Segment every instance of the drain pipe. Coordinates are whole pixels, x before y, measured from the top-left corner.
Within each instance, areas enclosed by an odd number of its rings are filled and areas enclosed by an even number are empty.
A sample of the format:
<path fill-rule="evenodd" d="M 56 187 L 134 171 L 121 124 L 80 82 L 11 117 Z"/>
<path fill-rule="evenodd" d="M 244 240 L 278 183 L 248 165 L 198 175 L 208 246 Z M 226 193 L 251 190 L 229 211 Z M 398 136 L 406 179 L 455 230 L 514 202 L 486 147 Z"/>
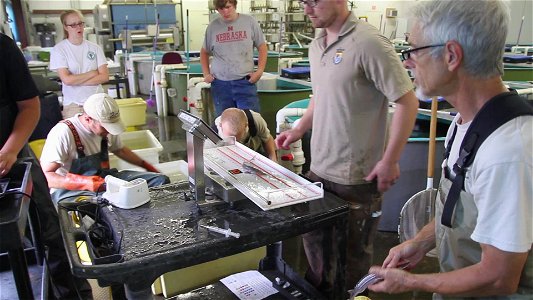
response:
<path fill-rule="evenodd" d="M 156 103 L 157 115 L 161 117 L 167 115 L 164 113 L 163 104 L 164 102 L 162 92 L 162 87 L 161 80 L 162 76 L 161 73 L 162 65 L 157 65 L 153 71 L 152 78 L 153 76 L 154 84 L 155 99 Z"/>
<path fill-rule="evenodd" d="M 201 92 L 202 88 L 206 88 L 212 85 L 209 83 L 205 83 L 203 77 L 193 77 L 188 80 L 187 89 L 187 105 L 188 109 L 192 114 L 197 116 L 202 117 L 203 109 L 203 105 L 201 97 Z"/>
<path fill-rule="evenodd" d="M 155 93 L 157 110 L 157 114 L 160 116 L 164 116 L 168 115 L 168 106 L 167 89 L 168 85 L 166 80 L 165 71 L 172 69 L 182 69 L 186 67 L 182 64 L 168 64 L 164 65 L 158 65 L 156 66 L 153 74 L 154 78 Z"/>
<path fill-rule="evenodd" d="M 305 108 L 283 108 L 276 113 L 276 134 L 282 133 L 281 132 L 281 126 L 286 122 L 285 119 L 287 117 L 296 116 L 300 117 L 304 114 L 307 109 Z"/>
<path fill-rule="evenodd" d="M 131 53 L 126 61 L 126 68 L 128 81 L 130 88 L 130 94 L 133 96 L 137 95 L 138 85 L 136 78 L 137 76 L 136 74 L 134 62 L 137 61 L 146 59 L 151 57 L 151 55 L 149 54 L 137 54 Z"/>
<path fill-rule="evenodd" d="M 301 174 L 303 166 L 305 163 L 305 158 L 302 147 L 302 140 L 300 139 L 290 144 L 290 149 L 288 150 L 280 149 L 278 152 L 278 160 L 282 166 L 287 168 L 292 167 L 293 172 L 297 174 Z M 300 117 L 304 115 L 306 108 L 283 108 L 277 112 L 276 117 L 276 134 L 279 135 L 283 131 L 288 130 L 297 125 L 300 119 L 296 121 L 292 126 L 286 121 L 286 117 L 290 117 L 295 116 Z"/>

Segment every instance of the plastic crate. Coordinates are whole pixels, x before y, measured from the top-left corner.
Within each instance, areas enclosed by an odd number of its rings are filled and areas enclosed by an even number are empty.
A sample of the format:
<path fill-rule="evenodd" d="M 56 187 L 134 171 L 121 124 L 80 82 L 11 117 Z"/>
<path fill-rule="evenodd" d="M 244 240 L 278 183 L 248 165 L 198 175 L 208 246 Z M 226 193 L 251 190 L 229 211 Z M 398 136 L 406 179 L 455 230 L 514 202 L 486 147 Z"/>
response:
<path fill-rule="evenodd" d="M 292 79 L 306 79 L 310 78 L 310 67 L 295 67 L 291 68 L 284 68 L 281 70 L 282 72 L 281 76 L 284 77 Z"/>
<path fill-rule="evenodd" d="M 145 101 L 141 98 L 127 98 L 123 99 L 116 99 L 117 105 L 118 103 L 121 119 L 126 127 L 142 125 L 146 124 L 146 110 L 147 106 Z"/>
<path fill-rule="evenodd" d="M 151 164 L 159 164 L 159 154 L 164 148 L 150 130 L 141 130 L 139 131 L 125 132 L 120 135 L 123 144 L 132 150 L 132 151 L 143 159 Z M 109 156 L 110 164 L 111 168 L 117 168 L 118 170 L 133 169 L 137 167 L 125 161 L 110 153 Z"/>
<path fill-rule="evenodd" d="M 524 63 L 533 62 L 533 56 L 530 56 L 518 54 L 504 54 L 503 57 L 503 61 L 507 63 Z"/>

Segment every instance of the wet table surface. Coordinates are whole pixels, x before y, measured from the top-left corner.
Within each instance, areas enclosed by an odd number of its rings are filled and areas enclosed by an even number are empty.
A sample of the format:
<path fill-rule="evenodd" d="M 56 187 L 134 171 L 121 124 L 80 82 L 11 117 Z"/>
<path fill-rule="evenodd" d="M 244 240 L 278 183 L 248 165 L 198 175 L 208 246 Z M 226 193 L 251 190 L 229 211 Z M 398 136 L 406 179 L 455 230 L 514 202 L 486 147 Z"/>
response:
<path fill-rule="evenodd" d="M 144 205 L 130 210 L 102 207 L 98 210 L 112 226 L 120 246 L 121 262 L 92 265 L 81 265 L 74 241 L 85 238 L 84 233 L 74 226 L 67 210 L 60 207 L 59 212 L 63 236 L 68 247 L 67 251 L 74 275 L 86 278 L 94 278 L 111 282 L 125 283 L 129 288 L 142 290 L 149 287 L 156 278 L 167 272 L 242 252 L 307 232 L 320 227 L 333 225 L 347 216 L 348 206 L 344 201 L 328 193 L 323 198 L 278 209 L 264 211 L 248 200 L 241 200 L 230 205 L 224 201 L 206 202 L 198 205 L 193 201 L 186 201 L 185 193 L 189 190 L 188 184 L 173 184 L 150 190 L 151 201 Z M 206 225 L 229 229 L 240 234 L 240 238 L 226 237 L 222 234 L 211 232 L 199 225 Z M 200 207 L 199 214 L 196 207 Z"/>

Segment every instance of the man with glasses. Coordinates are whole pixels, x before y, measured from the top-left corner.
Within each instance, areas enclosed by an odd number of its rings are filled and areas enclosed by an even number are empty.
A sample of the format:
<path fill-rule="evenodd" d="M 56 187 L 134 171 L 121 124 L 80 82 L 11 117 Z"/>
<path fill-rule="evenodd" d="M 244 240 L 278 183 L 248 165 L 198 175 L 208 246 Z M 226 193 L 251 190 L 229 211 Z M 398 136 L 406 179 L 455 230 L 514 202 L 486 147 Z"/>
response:
<path fill-rule="evenodd" d="M 391 187 L 400 175 L 398 162 L 402 151 L 413 128 L 418 106 L 411 81 L 389 40 L 380 34 L 377 29 L 365 22 L 359 20 L 348 9 L 347 1 L 306 0 L 300 2 L 314 27 L 323 29 L 312 43 L 309 50 L 313 94 L 308 109 L 296 127 L 279 135 L 276 140 L 278 148 L 288 148 L 291 143 L 301 138 L 306 131 L 312 128 L 310 180 L 323 182 L 325 188 L 350 203 L 349 232 L 347 250 L 346 285 L 352 287 L 367 271 L 372 262 L 373 242 L 381 212 L 382 193 Z M 333 230 L 312 231 L 302 237 L 310 267 L 305 277 L 329 298 L 336 269 L 332 264 L 339 250 L 333 238 Z M 396 111 L 391 121 L 391 126 L 387 128 L 389 101 L 396 102 Z"/>
<path fill-rule="evenodd" d="M 260 107 L 256 83 L 261 77 L 266 66 L 267 54 L 267 47 L 264 36 L 257 21 L 249 15 L 241 14 L 236 11 L 237 0 L 208 0 L 213 2 L 220 16 L 212 21 L 207 27 L 204 42 L 200 52 L 200 61 L 205 82 L 211 83 L 211 91 L 215 106 L 215 115 L 220 116 L 225 109 L 232 107 L 260 112 Z M 254 47 L 258 52 L 258 60 L 257 69 L 254 71 Z M 210 63 L 210 56 L 214 57 Z"/>
<path fill-rule="evenodd" d="M 103 51 L 100 46 L 84 39 L 84 24 L 83 17 L 80 11 L 76 10 L 67 10 L 61 14 L 60 18 L 63 25 L 63 30 L 65 39 L 57 44 L 51 51 L 50 64 L 49 69 L 57 72 L 62 82 L 63 104 L 63 109 L 62 114 L 64 119 L 74 116 L 77 113 L 83 113 L 83 104 L 89 96 L 99 92 L 103 92 L 101 84 L 109 81 L 109 74 L 107 66 L 107 61 Z"/>
<path fill-rule="evenodd" d="M 414 73 L 417 91 L 428 96 L 441 95 L 457 109 L 458 113 L 451 125 L 446 138 L 446 157 L 443 164 L 443 171 L 436 202 L 435 219 L 427 225 L 413 238 L 391 249 L 381 267 L 372 267 L 369 271 L 384 279 L 369 288 L 375 292 L 398 293 L 413 291 L 435 292 L 433 299 L 533 299 L 533 259 L 532 254 L 533 232 L 533 188 L 532 183 L 533 111 L 523 99 L 508 91 L 501 79 L 503 72 L 503 55 L 509 21 L 508 8 L 501 0 L 469 1 L 438 0 L 420 4 L 413 11 L 414 23 L 409 40 L 414 48 L 404 52 L 404 65 Z M 483 135 L 475 129 L 493 126 L 502 107 L 508 112 L 515 110 L 506 107 L 510 103 L 521 104 L 530 115 L 515 115 L 489 134 L 481 144 L 471 165 L 464 168 L 462 157 L 469 151 L 461 150 L 470 143 L 471 130 Z M 416 266 L 429 251 L 436 246 L 441 272 L 433 274 L 414 274 L 395 268 L 408 261 L 410 268 Z M 451 215 L 447 209 L 456 199 Z M 459 178 L 461 187 L 454 189 Z"/>

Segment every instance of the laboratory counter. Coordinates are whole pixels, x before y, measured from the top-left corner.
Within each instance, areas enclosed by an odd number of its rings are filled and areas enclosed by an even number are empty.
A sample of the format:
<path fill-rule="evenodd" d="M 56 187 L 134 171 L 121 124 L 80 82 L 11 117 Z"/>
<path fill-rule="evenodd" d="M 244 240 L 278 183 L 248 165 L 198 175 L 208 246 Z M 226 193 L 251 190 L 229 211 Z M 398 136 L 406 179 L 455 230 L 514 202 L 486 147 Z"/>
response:
<path fill-rule="evenodd" d="M 326 192 L 324 198 L 268 211 L 263 211 L 250 201 L 246 199 L 229 204 L 221 200 L 197 203 L 190 199 L 189 183 L 178 183 L 150 189 L 151 201 L 137 208 L 128 210 L 94 203 L 79 203 L 59 208 L 59 213 L 62 232 L 73 274 L 78 277 L 99 279 L 100 284 L 125 283 L 126 293 L 133 298 L 146 299 L 153 281 L 164 273 L 271 244 L 322 227 L 336 225 L 339 229 L 339 241 L 345 244 L 348 207 L 346 202 Z M 80 262 L 76 244 L 76 240 L 87 240 L 89 245 L 103 244 L 99 241 L 92 241 L 92 235 L 83 226 L 79 227 L 73 221 L 73 213 L 82 218 L 84 214 L 92 215 L 105 227 L 110 228 L 113 235 L 108 237 L 110 250 L 88 247 L 93 259 L 94 265 L 85 265 Z M 200 225 L 213 226 L 239 234 L 239 238 L 209 231 Z M 339 295 L 346 291 L 340 282 L 344 282 L 344 272 L 339 272 L 337 276 Z M 345 254 L 341 254 L 337 266 L 344 266 Z"/>

